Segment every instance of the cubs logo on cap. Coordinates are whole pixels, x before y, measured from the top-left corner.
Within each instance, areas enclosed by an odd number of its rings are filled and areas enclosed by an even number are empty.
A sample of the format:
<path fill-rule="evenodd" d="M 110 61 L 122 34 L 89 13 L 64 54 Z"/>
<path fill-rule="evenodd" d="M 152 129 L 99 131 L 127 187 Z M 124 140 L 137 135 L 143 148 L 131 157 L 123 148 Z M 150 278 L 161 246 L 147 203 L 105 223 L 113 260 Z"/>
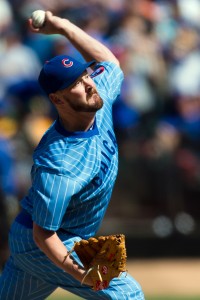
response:
<path fill-rule="evenodd" d="M 65 67 L 69 67 L 73 66 L 73 61 L 71 61 L 68 57 L 66 60 L 66 58 L 62 60 L 62 62 Z"/>
<path fill-rule="evenodd" d="M 51 93 L 55 93 L 56 91 L 64 89 L 68 87 L 76 81 L 81 74 L 85 72 L 86 69 L 90 66 L 96 62 L 94 60 L 86 63 L 82 63 L 71 57 L 66 55 L 59 55 L 46 62 L 43 67 L 39 75 L 38 80 L 39 83 L 41 87 L 45 92 L 48 96 Z"/>

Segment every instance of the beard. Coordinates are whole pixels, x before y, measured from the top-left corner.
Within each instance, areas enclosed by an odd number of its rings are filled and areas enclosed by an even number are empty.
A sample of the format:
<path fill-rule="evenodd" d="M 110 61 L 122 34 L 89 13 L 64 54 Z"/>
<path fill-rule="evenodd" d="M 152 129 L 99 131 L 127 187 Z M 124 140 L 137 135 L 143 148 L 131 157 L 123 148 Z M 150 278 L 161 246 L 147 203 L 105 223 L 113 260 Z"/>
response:
<path fill-rule="evenodd" d="M 102 108 L 103 106 L 103 101 L 102 99 L 95 88 L 92 88 L 92 89 L 88 91 L 85 102 L 79 101 L 70 101 L 69 103 L 72 108 L 76 111 L 83 112 L 95 112 Z"/>

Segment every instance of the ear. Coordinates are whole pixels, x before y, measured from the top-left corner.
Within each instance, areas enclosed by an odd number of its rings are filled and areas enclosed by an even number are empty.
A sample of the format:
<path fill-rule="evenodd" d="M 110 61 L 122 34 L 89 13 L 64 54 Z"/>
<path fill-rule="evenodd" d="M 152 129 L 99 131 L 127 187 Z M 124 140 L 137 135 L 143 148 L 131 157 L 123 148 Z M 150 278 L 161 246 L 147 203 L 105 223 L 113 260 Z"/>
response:
<path fill-rule="evenodd" d="M 55 93 L 51 93 L 50 95 L 49 93 L 49 98 L 51 101 L 55 106 L 63 103 L 62 99 L 59 98 Z"/>

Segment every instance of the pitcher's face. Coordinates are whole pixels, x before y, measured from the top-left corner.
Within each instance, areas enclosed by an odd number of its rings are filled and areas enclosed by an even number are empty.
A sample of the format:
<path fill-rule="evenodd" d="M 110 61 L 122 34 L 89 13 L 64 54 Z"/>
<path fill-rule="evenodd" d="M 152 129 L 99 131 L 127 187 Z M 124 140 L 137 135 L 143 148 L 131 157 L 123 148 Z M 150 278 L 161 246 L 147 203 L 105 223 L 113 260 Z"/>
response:
<path fill-rule="evenodd" d="M 102 108 L 103 104 L 103 100 L 101 98 L 98 93 L 94 82 L 91 78 L 89 74 L 85 72 L 77 79 L 75 83 L 74 83 L 69 87 L 63 90 L 59 91 L 59 93 L 64 100 L 67 101 L 71 108 L 79 112 L 95 112 Z"/>

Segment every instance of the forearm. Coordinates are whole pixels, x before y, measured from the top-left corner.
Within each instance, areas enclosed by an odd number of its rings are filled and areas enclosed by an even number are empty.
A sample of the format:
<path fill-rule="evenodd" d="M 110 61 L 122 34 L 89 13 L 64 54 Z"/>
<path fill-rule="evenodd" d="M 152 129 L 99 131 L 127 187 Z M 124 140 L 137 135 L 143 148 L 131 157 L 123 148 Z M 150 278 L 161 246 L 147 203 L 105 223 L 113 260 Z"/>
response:
<path fill-rule="evenodd" d="M 93 59 L 97 61 L 97 62 L 106 61 L 112 61 L 117 64 L 119 64 L 118 61 L 111 51 L 104 45 L 94 38 L 72 23 L 68 20 L 64 20 L 63 25 L 62 33 L 84 57 L 86 61 L 90 61 Z"/>
<path fill-rule="evenodd" d="M 79 281 L 83 279 L 85 272 L 85 270 L 75 263 L 68 254 L 68 250 L 59 238 L 56 233 L 51 231 L 45 230 L 34 223 L 33 232 L 34 240 L 37 245 L 54 264 L 61 268 L 66 272 L 73 276 L 73 277 Z"/>
<path fill-rule="evenodd" d="M 33 20 L 29 19 L 29 24 L 31 31 L 36 33 L 51 34 L 60 34 L 66 37 L 71 43 L 82 55 L 86 61 L 96 60 L 97 62 L 106 61 L 111 61 L 115 63 L 115 64 L 119 64 L 118 60 L 110 50 L 104 45 L 85 32 L 80 28 L 68 20 L 55 16 L 53 16 L 51 12 L 46 12 L 45 25 L 41 28 L 34 28 L 32 25 L 32 21 Z"/>

